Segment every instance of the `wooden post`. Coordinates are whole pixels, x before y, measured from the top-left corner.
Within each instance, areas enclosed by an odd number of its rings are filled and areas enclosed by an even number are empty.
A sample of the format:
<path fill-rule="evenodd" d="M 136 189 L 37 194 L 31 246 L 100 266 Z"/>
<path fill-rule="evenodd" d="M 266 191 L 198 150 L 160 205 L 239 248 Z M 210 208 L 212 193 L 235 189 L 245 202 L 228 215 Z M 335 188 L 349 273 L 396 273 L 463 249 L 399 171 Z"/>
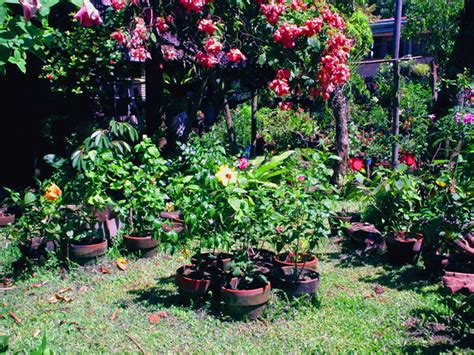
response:
<path fill-rule="evenodd" d="M 257 121 L 258 99 L 258 91 L 256 88 L 253 93 L 252 102 L 251 123 L 251 148 L 250 157 L 253 158 L 256 156 L 256 145 L 257 125 Z"/>
<path fill-rule="evenodd" d="M 434 59 L 430 64 L 431 70 L 431 77 L 432 83 L 431 81 L 432 87 L 432 106 L 435 107 L 438 99 L 437 84 L 438 78 L 438 74 L 437 69 L 438 67 Z"/>
<path fill-rule="evenodd" d="M 392 150 L 392 155 L 391 164 L 393 168 L 396 168 L 398 164 L 399 148 L 398 140 L 400 124 L 399 118 L 400 114 L 400 64 L 399 60 L 400 44 L 401 21 L 403 2 L 402 0 L 396 0 L 395 28 L 393 41 L 394 45 L 393 56 L 394 60 L 393 65 L 393 71 L 394 77 L 393 81 L 394 85 L 393 90 L 393 111 L 392 132 L 392 136 L 394 140 Z"/>
<path fill-rule="evenodd" d="M 347 169 L 347 165 L 349 149 L 348 120 L 348 107 L 347 100 L 343 92 L 343 86 L 336 88 L 331 101 L 331 105 L 336 124 L 336 146 L 337 154 L 340 159 L 335 162 L 334 173 L 332 178 L 332 182 L 339 185 L 341 181 L 341 178 L 345 173 Z"/>
<path fill-rule="evenodd" d="M 236 154 L 237 152 L 237 145 L 234 126 L 233 121 L 232 115 L 230 109 L 229 104 L 226 97 L 224 99 L 224 110 L 227 128 L 228 136 L 230 144 L 231 155 L 232 154 Z"/>

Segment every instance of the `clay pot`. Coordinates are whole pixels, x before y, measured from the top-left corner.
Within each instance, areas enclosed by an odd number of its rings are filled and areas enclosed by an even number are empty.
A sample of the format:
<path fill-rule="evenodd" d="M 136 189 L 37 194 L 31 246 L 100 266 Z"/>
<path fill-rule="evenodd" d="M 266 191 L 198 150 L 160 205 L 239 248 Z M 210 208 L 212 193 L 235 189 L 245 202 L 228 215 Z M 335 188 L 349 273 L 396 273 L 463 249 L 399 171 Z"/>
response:
<path fill-rule="evenodd" d="M 259 287 L 249 289 L 239 290 L 238 285 L 240 281 L 238 278 L 234 278 L 225 286 L 221 287 L 221 297 L 224 307 L 224 312 L 233 317 L 239 319 L 244 318 L 248 318 L 253 320 L 261 316 L 264 309 L 271 296 L 271 283 L 263 284 Z"/>
<path fill-rule="evenodd" d="M 157 255 L 156 249 L 159 243 L 150 236 L 144 237 L 124 235 L 124 243 L 126 247 L 130 252 L 135 253 L 139 255 L 144 258 L 151 258 Z"/>
<path fill-rule="evenodd" d="M 271 277 L 271 281 L 274 288 L 277 288 L 282 290 L 288 295 L 295 298 L 307 295 L 314 297 L 319 288 L 320 282 L 319 273 L 309 268 L 296 268 L 293 266 L 286 266 L 274 270 Z"/>
<path fill-rule="evenodd" d="M 420 254 L 423 240 L 423 235 L 419 233 L 415 235 L 411 235 L 406 232 L 399 232 L 388 235 L 386 242 L 388 255 L 391 263 L 399 265 L 404 264 L 416 264 Z"/>
<path fill-rule="evenodd" d="M 11 214 L 0 214 L 0 227 L 6 226 L 10 224 L 13 224 L 15 220 L 15 215 Z"/>
<path fill-rule="evenodd" d="M 294 266 L 301 268 L 310 268 L 308 269 L 316 270 L 318 262 L 318 258 L 314 255 L 309 253 L 302 253 L 297 256 L 302 257 L 306 260 L 303 262 L 297 262 L 296 265 L 292 258 L 295 254 L 287 252 L 280 254 L 276 255 L 273 260 L 275 267 Z"/>
<path fill-rule="evenodd" d="M 206 253 L 202 253 L 194 255 L 191 259 L 192 264 L 196 265 L 200 265 L 201 268 L 209 268 L 214 267 L 219 269 L 223 271 L 227 270 L 233 258 L 232 254 L 221 252 L 210 252 Z"/>
<path fill-rule="evenodd" d="M 249 250 L 248 248 L 248 253 L 250 260 L 257 262 L 268 263 L 272 263 L 275 256 L 275 253 L 269 250 L 261 248 L 250 248 Z"/>
<path fill-rule="evenodd" d="M 104 255 L 107 251 L 108 244 L 106 239 L 100 242 L 89 244 L 78 244 L 72 243 L 68 245 L 68 258 L 72 261 L 77 263 L 81 265 L 92 265 L 96 264 L 98 259 Z"/>
<path fill-rule="evenodd" d="M 350 223 L 359 222 L 360 220 L 360 214 L 358 213 L 349 213 L 339 212 L 336 216 L 332 216 L 329 218 L 329 222 L 331 229 L 331 236 L 337 236 L 338 232 L 338 231 L 342 225 L 342 223 Z"/>
<path fill-rule="evenodd" d="M 212 279 L 212 275 L 207 272 L 199 272 L 195 265 L 185 265 L 176 270 L 175 279 L 180 295 L 186 299 L 195 299 L 204 297 L 211 289 Z"/>

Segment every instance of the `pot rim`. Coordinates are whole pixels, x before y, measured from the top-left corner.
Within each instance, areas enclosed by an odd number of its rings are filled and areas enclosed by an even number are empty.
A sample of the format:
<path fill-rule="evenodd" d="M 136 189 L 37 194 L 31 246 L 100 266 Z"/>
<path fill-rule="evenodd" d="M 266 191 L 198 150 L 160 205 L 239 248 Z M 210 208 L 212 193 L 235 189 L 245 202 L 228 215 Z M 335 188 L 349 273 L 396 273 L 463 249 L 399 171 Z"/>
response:
<path fill-rule="evenodd" d="M 182 274 L 186 267 L 196 267 L 196 265 L 192 264 L 187 264 L 179 267 L 176 271 L 176 272 L 175 276 L 191 282 L 204 283 L 210 283 L 211 281 L 211 279 L 194 279 L 186 276 Z"/>
<path fill-rule="evenodd" d="M 303 280 L 291 281 L 287 281 L 285 282 L 302 283 L 300 284 L 310 283 L 314 282 L 316 280 L 320 280 L 320 273 L 312 269 L 310 269 L 306 267 L 296 267 L 296 269 L 305 269 L 309 271 L 313 272 L 317 274 L 317 277 L 309 280 Z M 295 268 L 294 266 L 283 266 L 285 267 L 280 267 L 280 269 L 284 269 Z M 273 276 L 277 276 L 275 275 L 279 270 L 277 269 L 273 271 Z"/>
<path fill-rule="evenodd" d="M 246 290 L 237 290 L 225 287 L 226 286 L 221 286 L 221 290 L 222 292 L 226 292 L 232 294 L 243 295 L 257 293 L 257 291 L 262 290 L 258 293 L 263 293 L 267 291 L 267 290 L 271 290 L 271 285 L 270 281 L 267 281 L 267 283 L 265 286 L 254 289 Z"/>
<path fill-rule="evenodd" d="M 149 239 L 153 239 L 152 236 L 142 236 L 144 237 L 137 236 L 133 236 L 126 234 L 122 236 L 124 237 L 124 238 L 132 240 L 138 240 Z"/>
<path fill-rule="evenodd" d="M 299 255 L 308 255 L 312 257 L 312 260 L 307 261 L 303 262 L 299 262 L 295 263 L 296 262 L 290 262 L 278 259 L 280 258 L 278 257 L 283 255 L 290 254 L 293 252 L 283 252 L 285 253 L 281 253 L 274 256 L 274 260 L 279 263 L 283 264 L 286 266 L 302 265 L 306 265 L 314 263 L 317 263 L 319 260 L 315 254 L 311 253 L 302 253 Z"/>
<path fill-rule="evenodd" d="M 98 243 L 87 244 L 83 244 L 69 243 L 67 244 L 71 247 L 79 249 L 84 248 L 96 247 L 100 247 L 107 246 L 108 243 L 106 239 L 104 239 L 104 240 Z"/>
<path fill-rule="evenodd" d="M 416 233 L 413 235 L 408 232 L 403 231 L 399 231 L 397 232 L 393 232 L 389 234 L 387 240 L 389 241 L 393 241 L 403 243 L 409 243 L 419 241 L 424 239 L 424 235 L 421 233 Z M 406 238 L 409 234 L 410 236 L 411 237 L 407 238 Z M 400 238 L 404 238 L 405 239 L 400 239 Z"/>

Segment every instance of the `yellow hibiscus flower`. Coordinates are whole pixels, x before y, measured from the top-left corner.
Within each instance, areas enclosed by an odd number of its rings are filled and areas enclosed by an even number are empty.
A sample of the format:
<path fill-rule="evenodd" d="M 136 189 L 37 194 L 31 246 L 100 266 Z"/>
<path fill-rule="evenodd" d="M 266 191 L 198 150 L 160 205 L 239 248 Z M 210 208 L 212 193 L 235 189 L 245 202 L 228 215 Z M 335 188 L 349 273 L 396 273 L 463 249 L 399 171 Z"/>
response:
<path fill-rule="evenodd" d="M 215 175 L 218 181 L 222 183 L 222 185 L 226 187 L 230 184 L 236 184 L 237 182 L 237 177 L 238 173 L 235 170 L 235 168 L 229 168 L 228 165 L 222 165 L 224 166 L 220 166 L 218 171 Z"/>
<path fill-rule="evenodd" d="M 61 190 L 56 184 L 52 183 L 46 190 L 44 196 L 48 201 L 55 201 L 61 196 L 62 192 Z"/>

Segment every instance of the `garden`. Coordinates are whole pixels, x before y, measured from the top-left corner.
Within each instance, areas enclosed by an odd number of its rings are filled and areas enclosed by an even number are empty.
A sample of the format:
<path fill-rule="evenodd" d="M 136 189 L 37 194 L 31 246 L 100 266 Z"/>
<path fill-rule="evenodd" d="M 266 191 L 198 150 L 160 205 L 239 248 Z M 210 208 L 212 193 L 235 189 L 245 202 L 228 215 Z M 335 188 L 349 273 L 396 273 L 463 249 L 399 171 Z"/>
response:
<path fill-rule="evenodd" d="M 110 353 L 337 352 L 450 352 L 471 353 L 474 347 L 474 61 L 468 48 L 473 39 L 474 0 L 411 0 L 7 0 L 0 3 L 0 85 L 5 106 L 0 181 L 0 354 Z"/>

